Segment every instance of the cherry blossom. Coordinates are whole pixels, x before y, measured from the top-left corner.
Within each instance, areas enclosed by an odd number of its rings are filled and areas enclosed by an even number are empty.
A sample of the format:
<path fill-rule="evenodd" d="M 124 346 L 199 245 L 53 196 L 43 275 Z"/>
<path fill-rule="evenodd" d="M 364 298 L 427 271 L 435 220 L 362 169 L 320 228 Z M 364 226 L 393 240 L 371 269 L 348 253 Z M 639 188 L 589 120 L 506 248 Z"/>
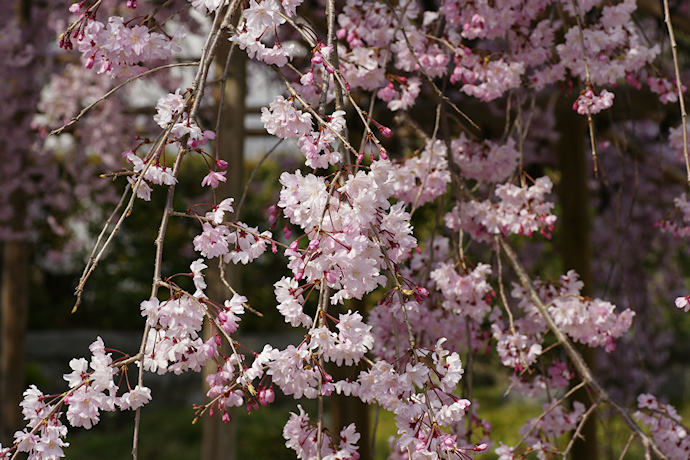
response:
<path fill-rule="evenodd" d="M 573 270 L 550 282 L 533 276 L 521 264 L 540 258 L 533 242 L 557 232 L 559 204 L 551 193 L 565 173 L 544 160 L 557 138 L 544 92 L 558 90 L 577 114 L 593 116 L 619 102 L 621 89 L 648 87 L 664 103 L 678 101 L 677 86 L 664 62 L 656 24 L 641 24 L 635 1 L 556 3 L 545 0 L 490 2 L 447 0 L 436 6 L 408 0 L 395 3 L 355 0 L 328 5 L 327 27 L 299 15 L 301 0 L 252 0 L 243 4 L 216 0 L 189 0 L 196 29 L 207 33 L 192 79 L 156 76 L 155 103 L 127 134 L 129 143 L 114 150 L 86 142 L 92 150 L 126 151 L 106 164 L 127 190 L 117 219 L 109 220 L 85 271 L 86 280 L 135 206 L 149 206 L 155 186 L 167 188 L 168 198 L 157 239 L 151 295 L 138 304 L 146 325 L 140 347 L 129 354 L 108 349 L 99 337 L 89 348 L 91 356 L 71 359 L 64 375 L 65 392 L 48 396 L 32 384 L 20 405 L 27 427 L 15 433 L 13 446 L 0 453 L 25 452 L 32 458 L 65 457 L 67 425 L 92 429 L 105 411 L 142 409 L 154 396 L 142 382 L 146 373 L 179 374 L 216 364 L 208 378 L 207 402 L 197 406 L 197 417 L 218 415 L 227 422 L 231 406 L 260 411 L 281 393 L 295 399 L 324 399 L 336 392 L 392 412 L 397 432 L 391 441 L 391 459 L 467 458 L 492 446 L 500 459 L 520 458 L 531 452 L 542 458 L 564 455 L 559 438 L 579 427 L 589 409 L 577 401 L 570 406 L 562 400 L 569 386 L 582 382 L 601 401 L 620 413 L 624 410 L 570 342 L 614 354 L 636 316 L 627 298 L 620 303 L 582 294 L 585 286 Z M 107 106 L 116 96 L 98 97 L 115 84 L 93 84 L 76 101 L 66 94 L 78 92 L 86 75 L 149 79 L 149 66 L 172 62 L 164 68 L 193 64 L 180 57 L 186 14 L 176 12 L 166 17 L 129 0 L 116 10 L 99 2 L 80 2 L 68 7 L 73 21 L 59 41 L 62 48 L 77 46 L 83 63 L 49 84 L 31 126 L 47 135 L 53 124 L 70 123 L 80 108 L 94 100 Z M 228 39 L 281 83 L 281 89 L 269 94 L 259 117 L 267 134 L 280 139 L 299 164 L 279 173 L 267 222 L 235 213 L 233 199 L 217 194 L 230 175 L 208 123 L 222 124 L 222 114 L 211 115 L 211 85 L 226 78 L 212 66 L 221 40 Z M 232 298 L 211 298 L 205 271 L 210 264 L 254 264 L 269 248 L 285 267 L 285 276 L 267 273 L 276 300 L 269 303 L 302 337 L 288 345 L 253 351 L 241 340 L 242 319 L 256 293 L 241 294 L 227 282 Z M 519 428 L 520 444 L 511 447 L 491 437 L 491 427 L 471 393 L 474 356 L 488 353 L 509 369 L 509 390 L 542 400 L 542 413 Z M 353 425 L 322 431 L 299 404 L 282 431 L 287 445 L 302 459 L 357 459 L 359 435 Z M 672 458 L 687 458 L 687 434 L 675 409 L 646 393 L 639 396 L 635 418 L 649 429 L 649 439 L 629 417 L 622 420 L 644 443 Z M 198 224 L 188 271 L 171 274 L 163 246 L 170 221 L 180 218 Z M 674 209 L 664 217 L 654 208 L 659 233 L 682 237 L 690 235 L 690 209 L 686 195 L 675 191 Z M 664 160 L 680 161 L 682 127 L 672 129 L 666 144 L 664 131 L 641 124 Z M 211 187 L 205 198 L 180 205 L 178 184 L 193 171 L 190 157 L 209 170 L 195 188 Z M 22 43 L 17 29 L 1 24 L 10 68 L 29 58 L 11 48 Z M 60 145 L 101 137 L 88 127 L 121 124 L 100 122 L 61 134 Z M 613 161 L 606 148 L 625 143 L 596 137 L 613 135 L 592 124 L 592 144 L 603 148 L 602 163 Z M 606 164 L 606 178 L 589 180 L 605 196 L 623 169 Z M 690 298 L 663 280 L 678 309 L 690 311 Z M 623 191 L 618 197 L 618 214 L 638 215 Z M 352 366 L 349 378 L 335 378 L 329 366 Z M 127 372 L 136 365 L 142 373 L 136 385 Z M 58 233 L 61 224 L 51 215 L 43 219 Z M 31 172 L 43 175 L 44 159 Z M 640 187 L 644 201 L 655 192 Z M 201 338 L 205 319 L 211 334 Z"/>

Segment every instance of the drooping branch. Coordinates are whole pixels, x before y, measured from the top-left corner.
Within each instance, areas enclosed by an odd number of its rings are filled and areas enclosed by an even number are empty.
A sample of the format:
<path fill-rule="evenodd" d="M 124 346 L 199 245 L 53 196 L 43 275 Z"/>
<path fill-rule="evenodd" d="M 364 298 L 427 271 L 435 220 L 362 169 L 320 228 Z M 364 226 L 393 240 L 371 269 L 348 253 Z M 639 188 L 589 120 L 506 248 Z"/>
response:
<path fill-rule="evenodd" d="M 652 439 L 645 433 L 622 406 L 616 402 L 594 376 L 583 358 L 566 335 L 558 326 L 548 311 L 548 307 L 543 302 L 534 288 L 525 268 L 519 260 L 512 248 L 504 238 L 496 237 L 495 242 L 502 249 L 518 278 L 520 284 L 527 292 L 530 300 L 537 309 L 549 328 L 563 347 L 568 357 L 576 369 L 582 380 L 595 394 L 598 400 L 609 405 L 621 418 L 635 436 L 639 438 L 645 450 L 651 449 L 661 459 L 667 458 Z"/>

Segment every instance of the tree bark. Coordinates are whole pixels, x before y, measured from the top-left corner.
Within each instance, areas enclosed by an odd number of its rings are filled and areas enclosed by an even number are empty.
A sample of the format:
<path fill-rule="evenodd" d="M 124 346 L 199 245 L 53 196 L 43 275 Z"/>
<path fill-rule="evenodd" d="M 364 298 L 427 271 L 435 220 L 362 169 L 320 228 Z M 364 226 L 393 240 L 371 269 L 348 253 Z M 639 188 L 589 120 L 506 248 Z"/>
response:
<path fill-rule="evenodd" d="M 21 186 L 12 192 L 10 199 L 14 213 L 9 223 L 11 238 L 2 243 L 2 260 L 0 288 L 0 444 L 11 446 L 14 432 L 21 429 L 24 425 L 20 404 L 25 386 L 25 348 L 28 308 L 28 247 L 25 237 L 27 209 L 27 198 Z M 30 0 L 21 0 L 16 2 L 15 14 L 19 24 L 25 27 L 30 20 L 32 4 Z M 28 125 L 25 118 L 30 115 L 31 106 L 17 113 L 15 117 L 16 127 L 21 128 Z M 26 152 L 14 151 L 12 155 L 19 155 L 23 165 Z M 33 85 L 29 85 L 27 91 L 39 91 Z"/>
<path fill-rule="evenodd" d="M 245 129 L 244 122 L 246 107 L 245 103 L 246 87 L 246 54 L 237 48 L 233 53 L 228 70 L 228 79 L 225 86 L 223 106 L 221 108 L 221 122 L 216 140 L 217 157 L 228 162 L 227 183 L 220 183 L 216 191 L 216 203 L 227 197 L 234 197 L 236 209 L 244 186 L 243 173 Z M 236 460 L 236 436 L 237 428 L 236 421 L 230 412 L 230 423 L 222 423 L 220 412 L 216 411 L 216 416 L 204 418 L 201 457 L 206 460 Z M 208 288 L 207 292 L 211 299 L 218 301 L 231 297 L 230 291 L 220 282 L 220 270 L 216 260 L 212 260 L 207 271 Z M 228 40 L 221 40 L 216 60 L 216 67 L 218 74 L 222 75 L 230 52 L 230 44 Z M 231 263 L 225 269 L 226 281 L 239 292 L 240 274 Z M 216 364 L 211 362 L 204 371 L 204 376 L 217 371 Z M 221 98 L 219 90 L 215 98 L 220 105 Z M 209 389 L 204 380 L 204 393 Z"/>
<path fill-rule="evenodd" d="M 587 159 L 588 151 L 588 127 L 586 117 L 578 114 L 572 108 L 572 102 L 562 97 L 556 109 L 557 119 L 556 128 L 560 136 L 557 147 L 561 177 L 559 192 L 562 211 L 560 218 L 562 261 L 564 272 L 571 269 L 575 270 L 584 284 L 582 295 L 590 295 L 592 278 L 590 231 L 590 212 L 587 185 L 587 179 L 593 176 L 593 171 L 588 165 Z M 589 417 L 581 433 L 583 437 L 574 443 L 571 459 L 598 460 L 597 422 L 595 417 Z M 587 346 L 579 346 L 578 350 L 591 370 L 595 368 L 595 352 Z M 592 403 L 592 399 L 584 388 L 574 394 L 572 400 L 581 402 L 588 408 Z"/>
<path fill-rule="evenodd" d="M 25 341 L 28 304 L 28 284 L 27 280 L 28 262 L 28 253 L 26 240 L 21 239 L 13 241 L 8 241 L 3 244 L 2 263 L 2 279 L 0 291 L 1 314 L 0 347 L 0 442 L 4 445 L 11 445 L 13 433 L 24 426 L 20 405 L 25 384 L 24 372 L 25 358 Z"/>
<path fill-rule="evenodd" d="M 332 432 L 338 434 L 342 428 L 348 426 L 351 422 L 355 424 L 357 432 L 361 435 L 360 439 L 358 443 L 359 447 L 358 452 L 361 460 L 373 460 L 371 448 L 371 429 L 369 421 L 369 405 L 363 402 L 357 397 L 334 393 L 329 397 L 330 405 Z M 334 381 L 343 380 L 349 378 L 355 378 L 359 372 L 359 367 L 330 365 L 327 370 L 332 376 Z M 350 300 L 353 311 L 356 310 L 366 317 L 366 302 L 362 300 L 356 300 Z M 334 311 L 330 314 L 336 314 Z"/>

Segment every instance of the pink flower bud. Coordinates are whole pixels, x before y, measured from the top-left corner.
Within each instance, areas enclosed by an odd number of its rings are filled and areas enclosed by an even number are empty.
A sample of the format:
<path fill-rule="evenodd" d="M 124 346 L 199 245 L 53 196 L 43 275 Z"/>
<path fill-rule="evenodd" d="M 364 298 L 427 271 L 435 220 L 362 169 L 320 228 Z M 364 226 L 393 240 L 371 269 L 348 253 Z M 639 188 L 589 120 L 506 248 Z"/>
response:
<path fill-rule="evenodd" d="M 271 386 L 265 390 L 265 400 L 267 404 L 274 402 L 275 398 L 275 391 L 274 391 L 272 386 Z"/>
<path fill-rule="evenodd" d="M 278 214 L 278 207 L 276 204 L 272 204 L 274 205 L 269 206 L 268 211 L 269 211 L 269 215 L 273 222 L 277 216 Z"/>
<path fill-rule="evenodd" d="M 69 7 L 69 11 L 74 14 L 80 14 L 83 6 L 83 0 L 82 2 L 74 3 Z"/>
<path fill-rule="evenodd" d="M 314 75 L 312 70 L 311 68 L 308 72 L 303 75 L 300 79 L 300 83 L 305 86 L 310 85 L 314 83 Z"/>
<path fill-rule="evenodd" d="M 266 390 L 263 388 L 261 388 L 258 392 L 258 396 L 257 394 L 259 404 L 262 406 L 266 406 L 267 404 L 265 396 L 266 394 Z"/>
<path fill-rule="evenodd" d="M 378 128 L 381 134 L 385 137 L 390 137 L 392 133 L 392 130 L 389 128 L 382 125 L 379 125 Z"/>

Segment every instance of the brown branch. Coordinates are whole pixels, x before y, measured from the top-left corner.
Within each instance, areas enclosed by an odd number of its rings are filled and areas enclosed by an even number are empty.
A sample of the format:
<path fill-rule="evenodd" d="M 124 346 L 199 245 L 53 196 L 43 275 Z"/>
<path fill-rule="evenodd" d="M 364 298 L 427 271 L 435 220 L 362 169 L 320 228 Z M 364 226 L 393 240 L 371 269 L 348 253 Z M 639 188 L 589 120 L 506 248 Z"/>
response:
<path fill-rule="evenodd" d="M 687 114 L 684 101 L 679 65 L 678 61 L 677 44 L 675 40 L 675 36 L 671 20 L 668 0 L 663 0 L 664 10 L 664 18 L 667 27 L 670 40 L 674 67 L 675 72 L 676 86 L 678 97 L 682 121 L 683 147 L 683 151 L 686 167 L 688 184 L 690 182 L 690 159 L 688 153 L 687 120 Z"/>
<path fill-rule="evenodd" d="M 522 286 L 527 292 L 531 301 L 544 319 L 548 327 L 554 334 L 565 350 L 569 358 L 580 375 L 582 382 L 591 388 L 601 402 L 609 404 L 614 411 L 620 416 L 634 435 L 640 439 L 646 451 L 651 448 L 660 459 L 667 459 L 653 440 L 639 427 L 626 410 L 615 401 L 594 376 L 581 355 L 566 335 L 559 327 L 551 316 L 546 306 L 534 288 L 526 270 L 509 244 L 502 238 L 496 236 L 495 240 L 506 255 Z"/>
<path fill-rule="evenodd" d="M 49 135 L 59 134 L 82 118 L 85 114 L 97 105 L 105 100 L 121 88 L 143 77 L 161 70 L 175 67 L 188 66 L 195 66 L 199 65 L 199 62 L 189 62 L 187 63 L 176 63 L 160 66 L 149 70 L 127 80 L 109 91 L 92 103 L 80 111 L 81 112 L 66 124 L 50 132 Z"/>

